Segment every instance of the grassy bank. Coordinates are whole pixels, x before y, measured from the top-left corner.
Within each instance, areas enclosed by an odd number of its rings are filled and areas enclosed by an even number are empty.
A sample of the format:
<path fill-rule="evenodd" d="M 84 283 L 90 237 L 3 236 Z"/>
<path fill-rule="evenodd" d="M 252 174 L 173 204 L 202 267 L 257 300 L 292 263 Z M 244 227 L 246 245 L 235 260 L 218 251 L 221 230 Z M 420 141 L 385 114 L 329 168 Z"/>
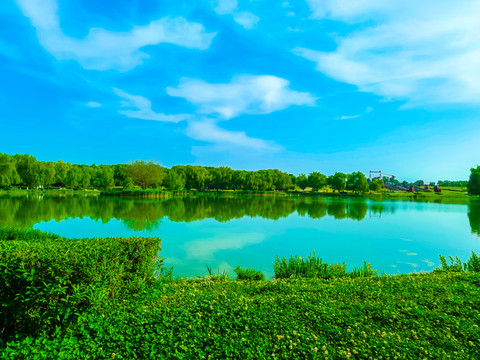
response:
<path fill-rule="evenodd" d="M 324 264 L 318 257 L 277 259 L 274 265 L 277 281 L 232 280 L 220 275 L 196 279 L 173 279 L 168 276 L 153 278 L 159 240 L 125 239 L 86 239 L 66 240 L 53 235 L 34 232 L 3 230 L 0 234 L 0 253 L 1 319 L 10 319 L 1 325 L 1 359 L 233 359 L 348 359 L 389 358 L 478 359 L 480 355 L 480 286 L 479 259 L 473 256 L 465 265 L 456 259 L 444 262 L 443 269 L 431 273 L 394 276 L 379 276 L 367 265 L 348 273 L 343 264 Z M 255 270 L 238 270 L 239 277 L 246 279 L 262 279 Z"/>

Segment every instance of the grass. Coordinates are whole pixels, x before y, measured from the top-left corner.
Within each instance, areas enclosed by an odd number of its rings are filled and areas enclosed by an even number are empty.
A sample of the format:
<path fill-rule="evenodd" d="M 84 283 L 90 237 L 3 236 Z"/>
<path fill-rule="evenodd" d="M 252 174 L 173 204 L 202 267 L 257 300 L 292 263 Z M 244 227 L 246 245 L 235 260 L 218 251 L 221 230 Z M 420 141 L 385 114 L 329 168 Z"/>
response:
<path fill-rule="evenodd" d="M 207 278 L 187 279 L 174 279 L 166 269 L 157 280 L 147 274 L 155 269 L 151 248 L 139 246 L 141 240 L 69 240 L 84 246 L 69 245 L 53 235 L 14 233 L 23 240 L 8 235 L 10 230 L 4 230 L 0 246 L 0 263 L 9 265 L 0 272 L 1 290 L 9 289 L 16 280 L 26 284 L 25 290 L 10 292 L 10 298 L 1 297 L 1 319 L 16 312 L 23 319 L 38 320 L 36 331 L 30 334 L 17 327 L 16 332 L 2 333 L 0 359 L 352 359 L 480 359 L 480 275 L 478 267 L 478 255 L 474 254 L 465 263 L 455 258 L 445 261 L 440 269 L 430 273 L 390 276 L 378 276 L 367 263 L 363 268 L 346 273 L 344 264 L 326 264 L 313 254 L 305 258 L 276 259 L 274 267 L 277 279 L 270 281 L 262 280 L 262 274 L 255 270 L 236 268 L 238 281 L 229 279 L 224 273 L 211 271 Z M 65 281 L 57 277 L 48 277 L 50 264 L 67 273 L 75 267 L 91 274 L 76 284 L 74 276 Z M 53 315 L 42 319 L 41 309 L 46 298 L 54 311 L 73 313 L 71 321 L 63 325 L 56 322 Z M 124 296 L 112 296 L 112 282 L 126 287 L 140 278 L 144 285 L 124 292 Z M 115 275 L 123 267 L 143 270 L 131 272 L 118 284 Z M 23 308 L 10 306 L 9 299 L 22 303 L 32 294 L 38 297 Z M 70 287 L 70 293 L 49 293 L 47 288 L 57 289 L 59 285 Z M 79 307 L 71 300 L 81 296 L 90 302 L 88 306 Z M 131 247 L 135 243 L 143 256 L 132 256 Z M 41 244 L 56 251 L 40 251 Z M 112 272 L 106 266 L 112 261 Z M 46 284 L 35 281 L 35 275 Z M 77 255 L 83 251 L 83 259 Z"/>

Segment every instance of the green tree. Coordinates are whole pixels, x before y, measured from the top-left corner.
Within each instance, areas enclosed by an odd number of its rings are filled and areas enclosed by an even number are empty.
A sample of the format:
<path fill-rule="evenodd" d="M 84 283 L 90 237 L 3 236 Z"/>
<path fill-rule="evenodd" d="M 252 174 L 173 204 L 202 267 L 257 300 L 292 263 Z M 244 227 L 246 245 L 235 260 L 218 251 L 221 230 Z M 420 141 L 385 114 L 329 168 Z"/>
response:
<path fill-rule="evenodd" d="M 96 168 L 94 175 L 92 179 L 92 184 L 95 188 L 104 190 L 110 188 L 114 186 L 114 172 L 112 167 L 104 165 L 101 165 Z"/>
<path fill-rule="evenodd" d="M 144 161 L 138 160 L 128 164 L 126 167 L 127 175 L 132 179 L 135 184 L 140 186 L 142 189 L 146 189 L 153 184 L 161 184 L 166 176 L 165 170 L 157 163 L 153 161 L 146 162 Z"/>
<path fill-rule="evenodd" d="M 59 160 L 55 165 L 55 183 L 62 186 L 66 185 L 65 181 L 68 171 L 71 167 L 71 163 L 65 163 L 61 160 Z"/>
<path fill-rule="evenodd" d="M 480 166 L 475 167 L 477 168 L 471 168 L 471 172 L 469 180 L 467 185 L 468 193 L 471 195 L 480 195 Z"/>
<path fill-rule="evenodd" d="M 362 172 L 354 172 L 348 177 L 347 184 L 347 189 L 356 192 L 365 192 L 369 190 L 368 182 L 365 176 Z"/>
<path fill-rule="evenodd" d="M 65 185 L 69 187 L 70 188 L 74 189 L 78 188 L 80 184 L 81 174 L 78 167 L 76 166 L 72 166 L 67 172 L 67 173 L 64 180 Z"/>
<path fill-rule="evenodd" d="M 319 172 L 313 172 L 308 175 L 308 185 L 314 190 L 312 191 L 317 191 L 327 185 L 327 176 Z"/>
<path fill-rule="evenodd" d="M 51 185 L 55 183 L 55 181 L 56 169 L 55 171 L 56 164 L 52 162 L 38 162 L 38 167 L 40 179 L 40 183 L 46 187 Z"/>
<path fill-rule="evenodd" d="M 212 168 L 210 172 L 210 188 L 215 189 L 230 189 L 232 185 L 233 170 L 229 167 L 221 166 L 223 167 Z"/>
<path fill-rule="evenodd" d="M 369 187 L 370 190 L 375 191 L 380 191 L 380 190 L 384 185 L 384 181 L 376 178 L 374 178 L 370 184 Z"/>
<path fill-rule="evenodd" d="M 185 189 L 185 179 L 182 174 L 178 173 L 175 169 L 171 169 L 167 171 L 167 174 L 166 187 L 171 190 L 175 190 L 177 191 Z"/>
<path fill-rule="evenodd" d="M 30 188 L 38 187 L 41 183 L 39 164 L 35 157 L 28 155 L 20 155 L 18 154 L 14 156 L 16 167 L 17 172 L 21 179 L 23 184 Z"/>
<path fill-rule="evenodd" d="M 15 166 L 15 162 L 11 156 L 6 154 L 0 154 L 0 187 L 7 188 L 14 184 L 20 183 L 20 178 L 18 174 Z"/>
<path fill-rule="evenodd" d="M 306 175 L 302 173 L 300 173 L 296 179 L 296 186 L 297 184 L 299 188 L 303 190 L 302 191 L 307 187 L 308 187 L 308 180 Z"/>
<path fill-rule="evenodd" d="M 333 189 L 339 191 L 343 191 L 346 187 L 346 176 L 344 173 L 336 172 L 334 175 L 329 177 L 329 184 L 332 188 Z"/>

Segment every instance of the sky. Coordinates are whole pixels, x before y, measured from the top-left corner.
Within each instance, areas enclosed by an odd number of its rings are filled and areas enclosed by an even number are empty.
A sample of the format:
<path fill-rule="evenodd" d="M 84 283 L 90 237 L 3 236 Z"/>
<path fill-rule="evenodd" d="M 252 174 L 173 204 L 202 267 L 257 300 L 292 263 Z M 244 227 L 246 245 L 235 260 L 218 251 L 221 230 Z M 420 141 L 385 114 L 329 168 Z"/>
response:
<path fill-rule="evenodd" d="M 427 181 L 468 179 L 470 168 L 480 163 L 480 2 L 476 0 L 451 1 L 321 0 L 272 1 L 262 0 L 207 0 L 185 1 L 131 0 L 104 1 L 92 0 L 2 0 L 0 18 L 0 153 L 29 153 L 39 160 L 91 164 L 114 164 L 153 159 L 168 167 L 177 164 L 220 166 L 251 170 L 275 168 L 295 174 L 316 171 L 325 173 L 379 170 L 409 181 L 420 179 Z"/>

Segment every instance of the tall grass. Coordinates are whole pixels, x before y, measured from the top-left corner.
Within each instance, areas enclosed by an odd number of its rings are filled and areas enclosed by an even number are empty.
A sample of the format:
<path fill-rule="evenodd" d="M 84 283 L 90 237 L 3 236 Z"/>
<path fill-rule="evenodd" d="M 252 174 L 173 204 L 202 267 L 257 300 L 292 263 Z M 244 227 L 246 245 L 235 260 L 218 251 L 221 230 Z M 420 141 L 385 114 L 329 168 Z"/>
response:
<path fill-rule="evenodd" d="M 358 277 L 377 276 L 377 270 L 373 270 L 370 263 L 365 262 L 363 268 L 356 268 L 349 272 L 346 269 L 345 263 L 339 264 L 338 263 L 332 264 L 325 263 L 322 259 L 316 256 L 315 252 L 304 258 L 297 256 L 292 256 L 287 260 L 284 256 L 280 259 L 277 255 L 274 265 L 275 278 L 282 279 L 293 277 L 306 278 L 317 278 L 328 279 L 338 277 Z"/>
<path fill-rule="evenodd" d="M 443 271 L 458 272 L 467 271 L 476 272 L 480 272 L 480 256 L 472 251 L 471 255 L 467 261 L 468 262 L 462 262 L 460 258 L 457 255 L 456 257 L 448 256 L 449 261 L 447 261 L 446 257 L 442 255 L 439 255 L 440 264 L 440 268 L 437 270 Z"/>

